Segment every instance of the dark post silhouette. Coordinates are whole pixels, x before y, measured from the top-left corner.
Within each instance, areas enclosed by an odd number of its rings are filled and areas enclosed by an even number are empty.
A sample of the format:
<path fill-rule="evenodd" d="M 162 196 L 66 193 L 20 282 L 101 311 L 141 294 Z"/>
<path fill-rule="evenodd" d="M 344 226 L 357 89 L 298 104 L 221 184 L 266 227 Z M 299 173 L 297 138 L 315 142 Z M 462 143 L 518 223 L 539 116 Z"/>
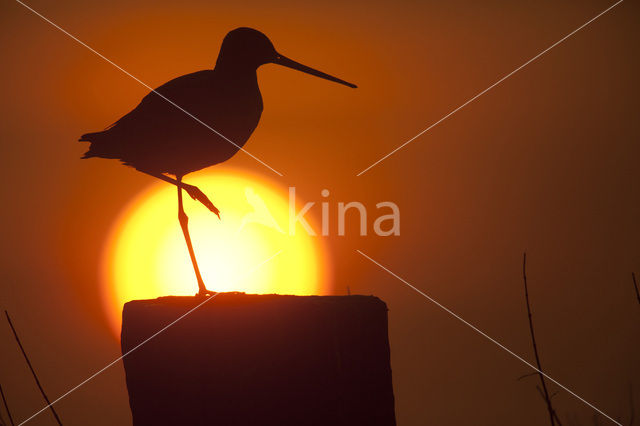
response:
<path fill-rule="evenodd" d="M 264 64 L 273 63 L 354 88 L 352 84 L 294 61 L 277 52 L 269 39 L 262 32 L 248 28 L 238 28 L 228 33 L 224 39 L 214 69 L 195 72 L 173 79 L 149 93 L 136 108 L 102 131 L 84 134 L 78 140 L 90 142 L 89 149 L 82 158 L 98 157 L 119 160 L 127 165 L 178 187 L 179 218 L 198 284 L 198 295 L 205 296 L 216 293 L 207 289 L 200 274 L 188 229 L 188 218 L 182 206 L 182 189 L 220 218 L 219 210 L 200 189 L 181 180 L 187 174 L 226 161 L 242 149 L 258 124 L 263 108 L 263 103 L 257 81 L 257 69 Z"/>
<path fill-rule="evenodd" d="M 395 421 L 387 322 L 387 306 L 374 296 L 311 296 L 249 295 L 242 293 L 218 293 L 213 300 L 204 304 L 123 358 L 134 426 L 162 425 L 307 426 L 395 426 Z M 122 350 L 125 354 L 199 304 L 193 297 L 165 297 L 153 300 L 139 300 L 126 303 L 123 311 Z"/>

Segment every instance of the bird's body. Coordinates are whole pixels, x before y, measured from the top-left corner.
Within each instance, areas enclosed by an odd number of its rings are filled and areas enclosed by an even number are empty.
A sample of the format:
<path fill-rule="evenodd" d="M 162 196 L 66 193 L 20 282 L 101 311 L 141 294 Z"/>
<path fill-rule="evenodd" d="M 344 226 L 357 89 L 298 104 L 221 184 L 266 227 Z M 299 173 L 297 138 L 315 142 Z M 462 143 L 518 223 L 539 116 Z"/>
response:
<path fill-rule="evenodd" d="M 200 274 L 188 229 L 188 218 L 184 211 L 182 199 L 182 190 L 186 190 L 188 194 L 219 216 L 219 211 L 201 190 L 182 181 L 184 175 L 228 160 L 242 148 L 258 125 L 263 108 L 262 99 L 257 80 L 257 68 L 268 63 L 275 63 L 351 87 L 357 86 L 298 63 L 279 54 L 269 39 L 261 32 L 248 28 L 239 28 L 228 33 L 224 40 L 214 69 L 195 72 L 171 80 L 145 96 L 138 106 L 103 131 L 84 134 L 79 140 L 92 143 L 83 158 L 94 157 L 116 159 L 143 172 L 173 184 L 178 188 L 178 215 L 198 283 L 199 295 L 212 295 L 212 291 L 207 290 Z"/>
<path fill-rule="evenodd" d="M 140 170 L 181 176 L 228 160 L 244 145 L 258 124 L 263 108 L 262 98 L 259 89 L 255 70 L 234 76 L 227 76 L 224 70 L 215 69 L 201 71 L 182 76 L 168 82 L 147 95 L 138 106 L 104 131 L 82 135 L 81 140 L 93 143 L 83 158 L 98 157 L 119 159 L 125 164 Z M 171 101 L 164 99 L 158 93 Z"/>

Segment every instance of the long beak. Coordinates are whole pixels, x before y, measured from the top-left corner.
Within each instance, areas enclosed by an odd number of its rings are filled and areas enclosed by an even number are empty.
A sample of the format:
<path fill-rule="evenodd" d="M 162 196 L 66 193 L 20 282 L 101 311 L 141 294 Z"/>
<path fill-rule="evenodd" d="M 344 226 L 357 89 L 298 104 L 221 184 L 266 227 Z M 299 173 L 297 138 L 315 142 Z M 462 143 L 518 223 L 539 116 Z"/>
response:
<path fill-rule="evenodd" d="M 278 55 L 274 61 L 274 63 L 294 69 L 300 71 L 328 80 L 345 85 L 352 88 L 357 88 L 357 86 L 353 84 L 327 74 L 304 65 L 290 59 L 282 55 L 278 54 Z"/>

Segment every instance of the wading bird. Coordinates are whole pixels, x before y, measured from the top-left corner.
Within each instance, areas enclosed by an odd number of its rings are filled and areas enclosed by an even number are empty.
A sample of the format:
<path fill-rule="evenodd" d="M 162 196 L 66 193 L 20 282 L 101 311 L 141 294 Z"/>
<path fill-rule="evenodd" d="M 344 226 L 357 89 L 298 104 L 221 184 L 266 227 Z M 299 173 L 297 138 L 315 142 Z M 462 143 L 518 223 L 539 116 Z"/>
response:
<path fill-rule="evenodd" d="M 214 69 L 195 72 L 173 79 L 146 95 L 136 108 L 102 131 L 82 135 L 79 140 L 90 142 L 89 149 L 82 158 L 96 157 L 120 160 L 124 164 L 177 186 L 178 196 L 178 216 L 193 266 L 198 285 L 198 295 L 205 296 L 216 293 L 206 288 L 198 267 L 188 228 L 188 218 L 183 208 L 182 189 L 220 218 L 219 211 L 199 188 L 183 182 L 183 177 L 187 174 L 228 160 L 242 148 L 258 124 L 263 108 L 256 72 L 261 65 L 272 63 L 291 68 L 354 88 L 355 85 L 296 62 L 278 53 L 269 39 L 262 32 L 248 28 L 238 28 L 228 33 L 224 39 Z"/>

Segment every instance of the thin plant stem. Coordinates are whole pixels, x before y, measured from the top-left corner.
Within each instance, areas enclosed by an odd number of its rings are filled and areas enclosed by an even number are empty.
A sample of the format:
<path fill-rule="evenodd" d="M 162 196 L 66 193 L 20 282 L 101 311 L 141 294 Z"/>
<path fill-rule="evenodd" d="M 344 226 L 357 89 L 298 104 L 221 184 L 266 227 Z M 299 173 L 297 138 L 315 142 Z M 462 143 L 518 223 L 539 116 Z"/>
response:
<path fill-rule="evenodd" d="M 23 347 L 16 331 L 13 325 L 9 315 L 5 309 L 5 314 L 8 322 L 13 332 L 15 338 L 19 347 L 28 366 L 43 397 L 51 411 L 57 422 L 61 426 L 63 425 L 59 417 L 50 401 L 47 396 L 27 355 Z"/>
<path fill-rule="evenodd" d="M 629 426 L 632 426 L 634 422 L 635 418 L 634 402 L 633 391 L 633 387 L 630 383 L 629 388 L 629 395 L 630 413 Z"/>
<path fill-rule="evenodd" d="M 526 251 L 523 257 L 523 265 L 522 270 L 525 294 L 530 332 L 538 371 L 542 387 L 544 399 L 546 403 L 549 415 L 551 426 L 556 426 L 554 412 L 544 377 L 542 373 L 542 369 L 537 347 L 534 330 L 528 292 L 526 272 Z"/>
<path fill-rule="evenodd" d="M 0 395 L 2 399 L 3 404 L 8 415 L 11 426 L 14 426 L 14 422 L 8 405 L 6 399 L 6 398 L 1 385 L 0 386 Z"/>

